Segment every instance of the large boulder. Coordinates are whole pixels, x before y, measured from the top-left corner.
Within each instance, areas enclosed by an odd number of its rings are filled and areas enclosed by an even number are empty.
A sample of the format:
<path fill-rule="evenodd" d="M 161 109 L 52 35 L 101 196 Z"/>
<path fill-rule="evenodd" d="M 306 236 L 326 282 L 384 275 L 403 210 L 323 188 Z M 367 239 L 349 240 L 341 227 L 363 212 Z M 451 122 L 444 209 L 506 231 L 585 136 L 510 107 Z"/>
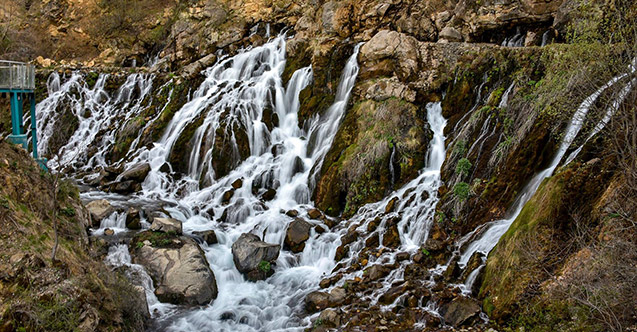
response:
<path fill-rule="evenodd" d="M 307 295 L 305 299 L 305 308 L 308 313 L 312 313 L 320 311 L 328 307 L 329 305 L 329 301 L 330 295 L 325 292 L 316 291 Z"/>
<path fill-rule="evenodd" d="M 91 221 L 92 219 L 91 225 L 94 227 L 99 227 L 101 221 L 115 212 L 115 209 L 107 200 L 103 199 L 102 200 L 98 200 L 90 202 L 85 206 L 89 212 L 91 216 Z"/>
<path fill-rule="evenodd" d="M 263 280 L 272 275 L 274 272 L 271 264 L 275 263 L 280 251 L 280 245 L 266 243 L 262 241 L 254 234 L 245 233 L 240 236 L 238 240 L 234 242 L 232 246 L 233 260 L 237 269 L 242 273 L 250 280 L 254 281 L 259 280 Z"/>
<path fill-rule="evenodd" d="M 477 318 L 480 312 L 480 306 L 475 300 L 465 297 L 458 297 L 449 303 L 442 306 L 440 312 L 446 324 L 456 327 L 470 324 L 473 320 Z"/>
<path fill-rule="evenodd" d="M 208 230 L 204 231 L 197 231 L 193 232 L 193 235 L 199 238 L 204 242 L 209 245 L 217 244 L 218 243 L 218 239 L 215 231 L 213 230 Z"/>
<path fill-rule="evenodd" d="M 290 223 L 286 232 L 286 235 L 284 243 L 285 247 L 286 248 L 295 253 L 302 252 L 305 246 L 305 242 L 309 239 L 312 224 L 300 218 L 296 218 L 295 220 Z"/>
<path fill-rule="evenodd" d="M 134 230 L 138 230 L 142 228 L 141 222 L 140 213 L 139 209 L 132 207 L 131 207 L 127 210 L 126 223 L 126 228 Z"/>
<path fill-rule="evenodd" d="M 128 181 L 130 180 L 136 182 L 143 182 L 148 174 L 151 170 L 150 164 L 146 163 L 138 164 L 125 171 L 120 175 L 121 181 Z"/>
<path fill-rule="evenodd" d="M 137 243 L 132 252 L 133 262 L 144 266 L 153 280 L 156 288 L 155 293 L 160 301 L 176 304 L 204 305 L 216 298 L 218 292 L 215 277 L 209 266 L 204 253 L 194 240 L 184 236 L 178 237 L 174 235 L 145 231 L 135 237 L 133 241 Z"/>
<path fill-rule="evenodd" d="M 172 232 L 178 235 L 182 235 L 182 222 L 178 220 L 171 218 L 163 218 L 157 217 L 154 218 L 150 228 L 150 230 L 157 232 L 162 232 L 167 233 Z"/>

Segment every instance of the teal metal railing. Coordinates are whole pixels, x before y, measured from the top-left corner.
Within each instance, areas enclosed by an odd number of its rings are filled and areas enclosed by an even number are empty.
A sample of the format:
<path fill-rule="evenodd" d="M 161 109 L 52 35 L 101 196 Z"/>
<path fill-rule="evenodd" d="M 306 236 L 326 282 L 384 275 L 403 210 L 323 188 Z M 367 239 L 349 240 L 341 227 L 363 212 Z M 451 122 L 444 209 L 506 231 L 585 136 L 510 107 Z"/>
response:
<path fill-rule="evenodd" d="M 30 140 L 33 156 L 44 169 L 46 169 L 45 160 L 38 157 L 35 91 L 35 66 L 25 63 L 0 60 L 0 91 L 3 95 L 8 94 L 11 105 L 12 134 L 7 137 L 12 143 L 21 145 L 28 150 Z M 28 103 L 30 123 L 31 123 L 30 138 L 25 129 L 25 124 L 24 109 L 25 103 Z"/>

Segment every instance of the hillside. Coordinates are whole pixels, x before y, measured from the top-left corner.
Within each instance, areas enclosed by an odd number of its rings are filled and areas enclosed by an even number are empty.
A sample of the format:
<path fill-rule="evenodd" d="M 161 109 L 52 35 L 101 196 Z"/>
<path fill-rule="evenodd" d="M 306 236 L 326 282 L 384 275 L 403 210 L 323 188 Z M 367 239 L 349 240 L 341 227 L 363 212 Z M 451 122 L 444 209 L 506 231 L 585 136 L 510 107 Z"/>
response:
<path fill-rule="evenodd" d="M 90 217 L 79 199 L 77 188 L 71 182 L 65 181 L 60 184 L 58 198 L 58 210 L 54 211 L 52 199 L 52 175 L 42 171 L 25 151 L 11 146 L 4 141 L 0 143 L 0 223 L 0 244 L 2 248 L 0 258 L 0 331 L 143 331 L 148 318 L 143 293 L 133 287 L 123 275 L 110 269 L 100 261 L 98 245 L 87 236 L 86 230 Z M 58 230 L 59 246 L 55 261 L 50 260 L 55 237 L 52 221 L 54 212 L 58 214 L 59 226 Z"/>

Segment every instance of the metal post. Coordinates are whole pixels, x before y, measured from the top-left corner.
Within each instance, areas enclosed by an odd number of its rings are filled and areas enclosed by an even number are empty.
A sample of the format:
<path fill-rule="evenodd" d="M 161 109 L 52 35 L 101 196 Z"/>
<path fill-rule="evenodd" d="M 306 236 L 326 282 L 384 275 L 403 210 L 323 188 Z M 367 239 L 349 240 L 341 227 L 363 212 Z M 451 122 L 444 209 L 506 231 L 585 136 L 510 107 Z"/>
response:
<path fill-rule="evenodd" d="M 38 159 L 37 135 L 36 110 L 36 105 L 35 96 L 34 92 L 29 94 L 30 104 L 31 127 L 31 130 L 33 154 L 34 159 Z"/>
<path fill-rule="evenodd" d="M 12 133 L 16 136 L 21 134 L 21 123 L 22 121 L 19 116 L 18 105 L 19 104 L 18 99 L 18 94 L 14 92 L 10 92 L 11 98 L 10 96 L 11 102 L 11 107 L 12 129 Z"/>

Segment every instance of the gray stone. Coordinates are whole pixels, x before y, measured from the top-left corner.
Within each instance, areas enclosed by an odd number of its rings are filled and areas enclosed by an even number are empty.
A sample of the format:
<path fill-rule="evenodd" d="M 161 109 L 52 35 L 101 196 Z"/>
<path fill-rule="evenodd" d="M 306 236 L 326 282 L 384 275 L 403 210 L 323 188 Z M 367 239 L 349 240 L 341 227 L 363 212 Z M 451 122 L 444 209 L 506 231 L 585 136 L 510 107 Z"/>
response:
<path fill-rule="evenodd" d="M 145 163 L 137 164 L 125 171 L 120 175 L 122 181 L 126 181 L 130 180 L 136 182 L 143 182 L 148 174 L 151 170 L 150 164 Z"/>
<path fill-rule="evenodd" d="M 140 248 L 136 248 L 133 252 L 133 259 L 135 263 L 144 266 L 154 281 L 156 289 L 155 293 L 161 301 L 177 304 L 185 304 L 204 305 L 216 298 L 218 292 L 215 277 L 210 268 L 203 252 L 193 239 L 185 237 L 180 237 L 173 242 L 179 243 L 175 247 L 165 248 L 158 248 L 145 244 Z"/>
<path fill-rule="evenodd" d="M 92 227 L 99 227 L 101 221 L 115 212 L 115 208 L 106 200 L 102 199 L 103 200 L 98 200 L 90 202 L 86 205 L 86 207 L 90 213 L 92 221 Z"/>
<path fill-rule="evenodd" d="M 294 253 L 302 252 L 305 246 L 305 242 L 309 239 L 312 224 L 302 219 L 297 218 L 290 223 L 286 232 L 286 235 L 284 243 L 286 248 L 290 249 Z"/>
<path fill-rule="evenodd" d="M 476 301 L 472 299 L 464 297 L 457 297 L 451 302 L 442 306 L 440 312 L 446 324 L 456 327 L 469 324 L 474 318 L 478 317 L 480 311 L 480 307 Z"/>
<path fill-rule="evenodd" d="M 341 322 L 340 315 L 338 311 L 334 309 L 324 309 L 319 316 L 319 319 L 321 323 L 321 326 L 330 327 L 339 327 L 341 326 Z"/>
<path fill-rule="evenodd" d="M 141 229 L 141 224 L 140 213 L 139 209 L 132 207 L 130 207 L 127 211 L 126 222 L 126 226 L 128 229 L 137 230 Z"/>
<path fill-rule="evenodd" d="M 165 218 L 155 217 L 151 225 L 150 230 L 160 232 L 166 232 L 164 233 L 173 232 L 178 235 L 182 235 L 182 222 L 178 220 L 171 218 Z"/>
<path fill-rule="evenodd" d="M 218 240 L 216 234 L 214 230 L 208 230 L 204 231 L 196 231 L 192 234 L 200 238 L 209 245 L 217 244 Z"/>
<path fill-rule="evenodd" d="M 233 260 L 237 269 L 251 280 L 259 280 L 267 278 L 272 272 L 270 265 L 275 262 L 279 255 L 280 245 L 266 243 L 262 241 L 254 234 L 245 233 L 240 236 L 238 240 L 234 242 L 232 246 Z M 268 269 L 265 272 L 261 266 L 262 262 L 267 262 Z"/>
<path fill-rule="evenodd" d="M 440 39 L 444 39 L 451 42 L 461 42 L 463 39 L 463 35 L 454 28 L 449 26 L 447 26 L 440 31 L 439 36 Z"/>

